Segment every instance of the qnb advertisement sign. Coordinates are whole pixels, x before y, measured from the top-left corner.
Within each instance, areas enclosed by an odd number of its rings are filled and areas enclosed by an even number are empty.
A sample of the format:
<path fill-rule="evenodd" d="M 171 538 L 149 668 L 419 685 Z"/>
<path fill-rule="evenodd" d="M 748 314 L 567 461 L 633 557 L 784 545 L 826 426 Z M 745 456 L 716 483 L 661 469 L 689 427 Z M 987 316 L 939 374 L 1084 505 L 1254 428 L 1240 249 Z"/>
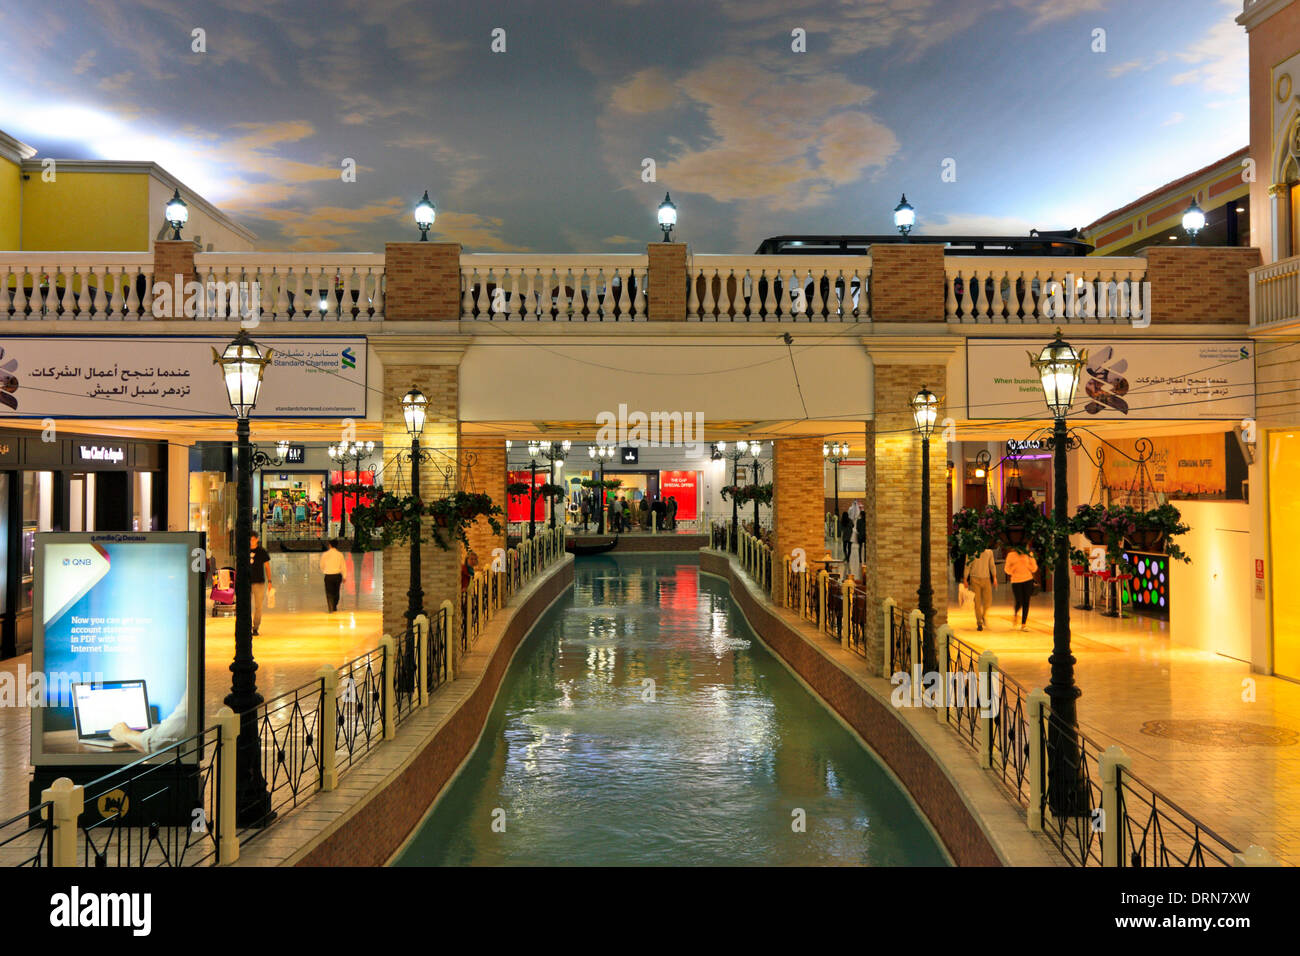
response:
<path fill-rule="evenodd" d="M 45 706 L 32 709 L 32 755 L 35 765 L 125 763 L 198 734 L 202 715 L 203 573 L 193 570 L 194 554 L 203 554 L 203 536 L 198 533 L 44 533 L 36 536 L 32 667 L 39 674 L 82 675 L 47 684 Z"/>
<path fill-rule="evenodd" d="M 1255 416 L 1255 344 L 1252 340 L 1070 339 L 1071 345 L 1087 354 L 1070 417 L 1074 420 L 1182 420 L 1211 419 L 1236 421 Z M 967 339 L 967 402 L 969 419 L 1041 419 L 1047 414 L 1040 378 L 1029 363 L 1029 354 L 1038 355 L 1050 339 Z"/>
<path fill-rule="evenodd" d="M 676 516 L 677 520 L 690 520 L 698 517 L 697 502 L 697 471 L 660 471 L 660 496 L 665 499 L 671 498 L 675 500 L 678 506 Z"/>
<path fill-rule="evenodd" d="M 213 363 L 213 349 L 222 352 L 231 337 L 195 336 L 42 337 L 0 336 L 0 417 L 39 418 L 225 418 L 232 414 L 220 368 Z M 301 337 L 257 336 L 258 344 L 273 351 L 252 416 L 287 418 L 366 416 L 366 338 L 337 336 Z"/>

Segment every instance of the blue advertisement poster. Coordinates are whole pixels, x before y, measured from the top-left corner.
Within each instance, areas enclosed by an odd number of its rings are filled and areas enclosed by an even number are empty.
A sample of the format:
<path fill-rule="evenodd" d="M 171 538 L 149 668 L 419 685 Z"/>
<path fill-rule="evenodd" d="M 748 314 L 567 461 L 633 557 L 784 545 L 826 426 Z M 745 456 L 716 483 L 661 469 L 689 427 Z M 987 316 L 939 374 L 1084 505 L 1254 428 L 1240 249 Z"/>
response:
<path fill-rule="evenodd" d="M 32 755 L 34 764 L 125 763 L 198 734 L 202 717 L 202 565 L 195 559 L 204 553 L 201 533 L 117 533 L 45 533 L 36 537 L 33 667 L 44 679 L 44 705 L 32 710 Z"/>

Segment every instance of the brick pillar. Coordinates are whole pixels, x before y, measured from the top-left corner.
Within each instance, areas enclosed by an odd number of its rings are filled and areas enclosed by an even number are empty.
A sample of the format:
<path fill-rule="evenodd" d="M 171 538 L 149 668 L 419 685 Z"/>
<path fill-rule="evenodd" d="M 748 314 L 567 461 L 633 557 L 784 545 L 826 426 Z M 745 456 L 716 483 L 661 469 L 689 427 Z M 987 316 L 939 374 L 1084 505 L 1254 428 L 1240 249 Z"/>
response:
<path fill-rule="evenodd" d="M 1144 249 L 1137 253 L 1147 259 L 1146 281 L 1150 283 L 1149 315 L 1152 322 L 1200 324 L 1248 324 L 1250 320 L 1248 270 L 1261 264 L 1259 249 L 1247 247 L 1212 247 L 1158 246 Z"/>
<path fill-rule="evenodd" d="M 385 249 L 385 319 L 390 320 L 437 320 L 458 321 L 460 317 L 461 284 L 460 279 L 460 243 L 415 242 L 387 242 Z"/>
<path fill-rule="evenodd" d="M 195 268 L 195 258 L 196 246 L 192 240 L 157 240 L 154 245 L 154 281 L 155 295 L 148 305 L 151 309 L 156 301 L 159 311 L 168 310 L 154 317 L 165 319 L 186 319 L 195 317 L 186 314 L 183 305 L 185 298 L 185 283 L 198 280 Z M 157 285 L 164 282 L 172 288 L 171 302 L 160 301 L 156 294 Z"/>
<path fill-rule="evenodd" d="M 648 244 L 647 316 L 649 321 L 684 321 L 686 317 L 687 297 L 687 246 L 683 243 L 667 243 L 661 242 Z"/>
<path fill-rule="evenodd" d="M 490 438 L 462 438 L 459 447 L 460 471 L 460 490 L 468 492 L 483 492 L 491 495 L 495 504 L 506 510 L 506 452 L 504 439 Z M 471 548 L 478 556 L 482 567 L 489 567 L 493 548 L 505 548 L 505 515 L 497 519 L 503 530 L 502 535 L 495 534 L 485 519 L 479 517 L 467 531 Z"/>
<path fill-rule="evenodd" d="M 392 461 L 398 450 L 410 450 L 410 441 L 401 407 L 401 398 L 414 384 L 428 399 L 427 420 L 421 439 L 421 449 L 429 453 L 430 459 L 421 463 L 420 496 L 427 502 L 456 490 L 459 435 L 458 410 L 458 367 L 454 365 L 385 365 L 383 388 L 383 443 L 386 465 L 381 481 L 386 490 L 404 494 L 411 492 L 410 464 Z M 461 548 L 457 543 L 445 551 L 427 540 L 421 547 L 421 566 L 425 613 L 434 613 L 443 599 L 449 599 L 458 607 Z M 392 545 L 383 551 L 383 632 L 395 635 L 404 629 L 408 601 L 410 549 L 408 545 Z"/>
<path fill-rule="evenodd" d="M 872 262 L 869 290 L 872 321 L 876 323 L 903 322 L 946 322 L 944 248 L 940 245 L 917 243 L 871 245 L 869 252 Z"/>
<path fill-rule="evenodd" d="M 874 446 L 874 488 L 868 474 L 868 496 L 873 498 L 875 534 L 874 589 L 868 622 L 875 634 L 869 634 L 868 653 L 883 648 L 884 635 L 880 633 L 880 601 L 889 597 L 905 610 L 917 607 L 917 590 L 920 584 L 921 450 L 909 404 L 923 385 L 945 400 L 946 365 L 884 364 L 877 360 L 874 375 L 875 440 L 868 444 Z M 931 435 L 930 459 L 931 571 L 936 628 L 946 622 L 947 602 L 946 449 L 940 424 Z M 940 418 L 947 414 L 941 405 Z"/>
<path fill-rule="evenodd" d="M 779 439 L 774 442 L 773 459 L 773 594 L 785 594 L 784 560 L 797 548 L 803 548 L 810 569 L 820 570 L 821 565 L 817 563 L 824 555 L 824 463 L 821 437 L 794 439 Z"/>

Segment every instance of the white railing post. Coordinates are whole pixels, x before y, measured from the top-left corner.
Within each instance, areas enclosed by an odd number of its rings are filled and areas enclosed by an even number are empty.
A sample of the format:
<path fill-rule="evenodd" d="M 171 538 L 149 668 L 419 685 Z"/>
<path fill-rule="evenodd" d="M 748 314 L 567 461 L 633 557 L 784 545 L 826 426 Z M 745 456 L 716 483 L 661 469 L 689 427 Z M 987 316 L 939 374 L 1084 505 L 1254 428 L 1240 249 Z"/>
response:
<path fill-rule="evenodd" d="M 949 701 L 949 684 L 948 669 L 950 641 L 956 637 L 949 624 L 944 624 L 936 630 L 936 653 L 939 679 L 938 683 L 939 701 L 936 712 L 938 719 L 942 722 L 946 720 Z"/>
<path fill-rule="evenodd" d="M 993 707 L 991 706 L 986 710 L 982 707 L 978 708 L 980 733 L 979 748 L 979 766 L 984 769 L 991 768 L 994 730 Z M 987 685 L 990 689 L 990 701 L 992 696 L 993 673 L 997 665 L 997 656 L 991 650 L 984 650 L 978 661 L 979 674 L 987 681 Z M 976 701 L 979 702 L 979 694 Z"/>
<path fill-rule="evenodd" d="M 842 647 L 848 648 L 852 624 L 852 613 L 855 579 L 846 575 L 842 585 L 842 595 L 841 626 L 840 643 Z"/>
<path fill-rule="evenodd" d="M 1042 812 L 1045 780 L 1044 773 L 1044 752 L 1043 731 L 1047 713 L 1048 697 L 1043 690 L 1035 690 L 1029 693 L 1027 700 L 1027 719 L 1029 727 L 1029 777 L 1030 789 L 1027 822 L 1029 831 L 1038 832 L 1042 830 Z"/>
<path fill-rule="evenodd" d="M 1124 824 L 1120 812 L 1120 791 L 1122 771 L 1130 768 L 1132 761 L 1118 745 L 1111 745 L 1098 757 L 1101 791 L 1101 814 L 1100 828 L 1102 867 L 1116 867 L 1120 865 L 1120 837 L 1124 831 Z"/>
<path fill-rule="evenodd" d="M 53 805 L 46 810 L 52 816 L 53 830 L 51 835 L 53 867 L 75 867 L 77 863 L 77 821 L 84 808 L 84 786 L 74 784 L 68 777 L 60 777 L 41 792 L 42 802 L 49 802 Z"/>
<path fill-rule="evenodd" d="M 820 632 L 825 633 L 828 628 L 828 620 L 829 574 L 824 568 L 817 577 L 819 618 L 818 627 Z"/>
<path fill-rule="evenodd" d="M 386 634 L 381 637 L 379 645 L 383 652 L 383 728 L 382 739 L 392 739 L 396 734 L 395 670 L 396 666 L 396 644 L 391 635 Z"/>
<path fill-rule="evenodd" d="M 445 618 L 447 625 L 444 635 L 445 645 L 444 650 L 447 672 L 447 681 L 449 682 L 454 679 L 455 651 L 456 643 L 453 639 L 454 629 L 454 614 L 452 602 L 448 599 L 444 599 L 440 605 L 440 613 L 445 612 Z"/>
<path fill-rule="evenodd" d="M 215 721 L 219 728 L 221 749 L 218 762 L 216 786 L 217 794 L 218 861 L 220 865 L 230 865 L 239 859 L 239 845 L 237 818 L 237 742 L 240 726 L 239 716 L 228 706 L 222 706 L 216 714 Z M 325 738 L 329 743 L 328 749 L 333 756 L 333 736 Z"/>
<path fill-rule="evenodd" d="M 924 614 L 918 609 L 913 609 L 908 616 L 908 627 L 910 644 L 911 673 L 913 705 L 919 705 L 921 701 L 921 691 L 924 678 L 920 636 L 924 623 Z"/>
<path fill-rule="evenodd" d="M 897 605 L 893 599 L 887 597 L 882 602 L 882 628 L 881 632 L 882 638 L 883 655 L 882 674 L 887 680 L 892 678 L 892 647 L 893 641 L 892 636 L 893 612 Z"/>
<path fill-rule="evenodd" d="M 338 784 L 337 757 L 336 743 L 337 737 L 337 717 L 338 677 L 336 668 L 323 664 L 316 673 L 322 679 L 320 747 L 321 789 L 327 791 L 336 789 Z M 235 726 L 237 734 L 238 725 L 236 720 Z M 225 832 L 224 826 L 222 830 L 223 836 Z"/>

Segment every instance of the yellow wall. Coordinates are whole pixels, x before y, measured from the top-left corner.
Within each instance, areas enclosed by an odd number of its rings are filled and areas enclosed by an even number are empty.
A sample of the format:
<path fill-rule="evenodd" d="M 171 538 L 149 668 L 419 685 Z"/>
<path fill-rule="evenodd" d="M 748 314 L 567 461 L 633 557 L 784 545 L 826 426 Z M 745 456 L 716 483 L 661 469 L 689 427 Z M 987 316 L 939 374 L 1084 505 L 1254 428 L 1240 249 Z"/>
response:
<path fill-rule="evenodd" d="M 23 185 L 23 248 L 27 250 L 47 250 L 144 251 L 149 249 L 148 216 L 149 176 L 145 174 L 78 172 L 60 172 L 56 172 L 55 182 L 45 182 L 35 170 Z"/>
<path fill-rule="evenodd" d="M 21 172 L 20 165 L 0 156 L 0 250 L 16 250 L 20 248 Z"/>
<path fill-rule="evenodd" d="M 1268 434 L 1268 458 L 1269 516 L 1272 565 L 1269 576 L 1272 598 L 1272 628 L 1274 647 L 1274 670 L 1277 675 L 1300 680 L 1300 588 L 1295 587 L 1300 578 L 1300 550 L 1295 546 L 1300 537 L 1300 500 L 1294 492 L 1300 485 L 1300 431 L 1277 431 Z"/>

